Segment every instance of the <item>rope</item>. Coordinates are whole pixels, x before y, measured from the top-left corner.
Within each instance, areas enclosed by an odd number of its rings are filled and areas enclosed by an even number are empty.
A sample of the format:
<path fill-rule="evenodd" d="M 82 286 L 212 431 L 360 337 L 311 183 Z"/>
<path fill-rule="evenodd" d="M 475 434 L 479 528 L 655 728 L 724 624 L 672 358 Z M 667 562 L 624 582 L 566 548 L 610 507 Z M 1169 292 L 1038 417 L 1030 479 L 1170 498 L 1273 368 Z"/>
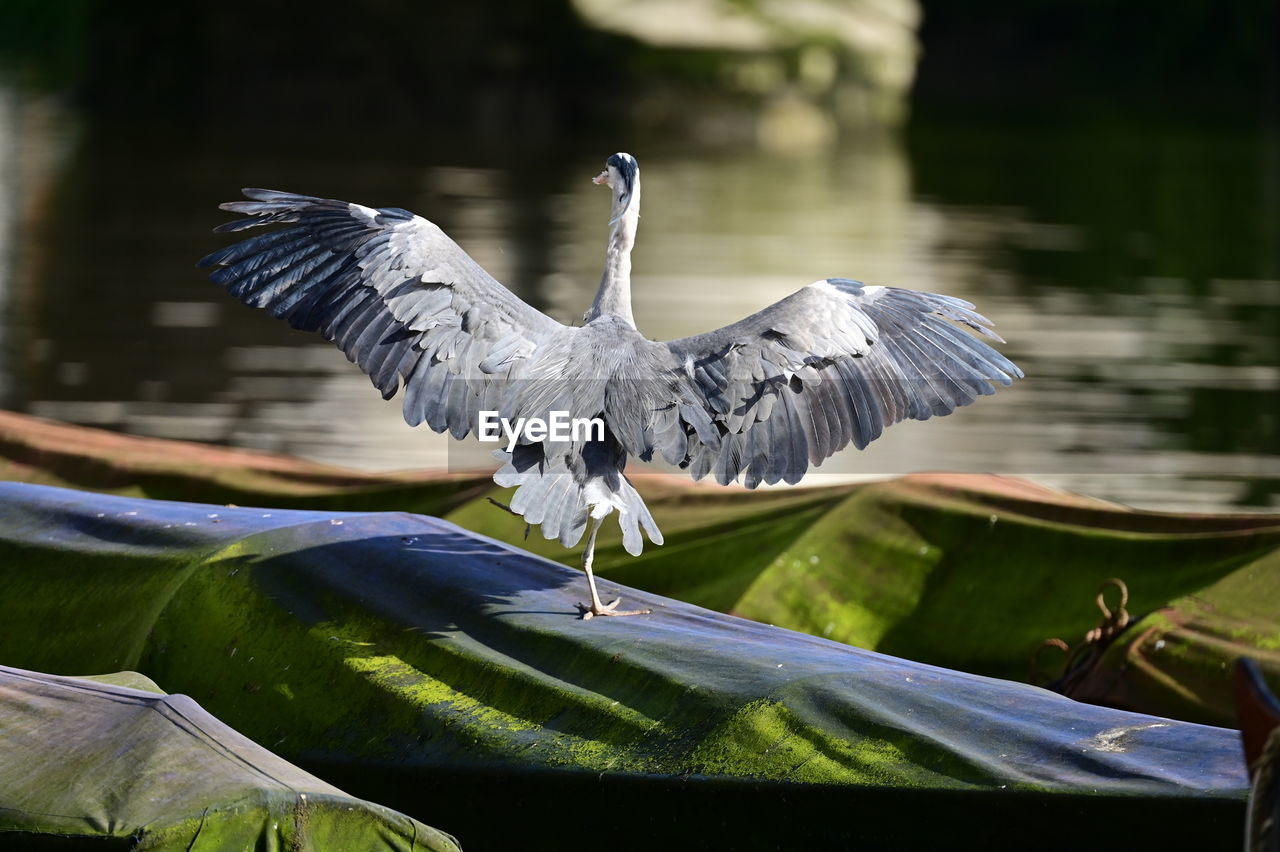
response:
<path fill-rule="evenodd" d="M 1070 689 L 1087 676 L 1102 658 L 1107 648 L 1130 625 L 1131 617 L 1127 610 L 1129 595 L 1127 585 L 1120 578 L 1109 578 L 1100 585 L 1096 595 L 1095 602 L 1102 615 L 1101 621 L 1084 635 L 1083 640 L 1073 648 L 1059 638 L 1046 639 L 1033 651 L 1029 663 L 1028 682 L 1037 685 L 1045 685 L 1057 692 L 1068 695 Z M 1041 655 L 1047 646 L 1062 650 L 1066 656 L 1062 675 L 1049 683 L 1038 665 Z M 1106 595 L 1108 588 L 1113 586 L 1119 590 L 1120 601 L 1114 611 L 1107 606 Z"/>

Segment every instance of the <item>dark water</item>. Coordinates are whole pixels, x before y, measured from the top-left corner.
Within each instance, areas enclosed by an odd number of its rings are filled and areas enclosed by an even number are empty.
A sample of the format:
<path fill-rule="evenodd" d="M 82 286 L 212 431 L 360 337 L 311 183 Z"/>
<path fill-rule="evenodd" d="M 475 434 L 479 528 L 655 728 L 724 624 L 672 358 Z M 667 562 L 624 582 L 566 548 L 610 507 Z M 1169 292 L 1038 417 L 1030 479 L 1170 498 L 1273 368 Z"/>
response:
<path fill-rule="evenodd" d="M 49 104 L 0 86 L 0 404 L 10 409 L 136 433 L 262 448 L 370 469 L 484 464 L 486 450 L 454 446 L 423 428 L 410 430 L 357 370 L 329 345 L 231 301 L 192 267 L 195 260 L 226 242 L 209 231 L 226 217 L 214 208 L 244 185 L 261 185 L 414 210 L 438 222 L 499 279 L 529 301 L 565 322 L 581 316 L 597 285 L 607 224 L 608 198 L 588 181 L 614 149 L 631 149 L 643 166 L 643 214 L 634 276 L 637 323 L 654 339 L 686 335 L 731 322 L 818 278 L 837 276 L 948 293 L 969 299 L 996 322 L 1028 379 L 943 420 L 898 425 L 865 452 L 845 451 L 809 478 L 931 470 L 998 471 L 1151 508 L 1275 507 L 1280 500 L 1280 137 L 1274 129 L 1133 118 L 977 121 L 920 112 L 903 135 L 855 133 L 835 148 L 798 156 L 672 140 L 577 139 L 551 149 L 412 133 L 372 136 L 77 124 Z"/>

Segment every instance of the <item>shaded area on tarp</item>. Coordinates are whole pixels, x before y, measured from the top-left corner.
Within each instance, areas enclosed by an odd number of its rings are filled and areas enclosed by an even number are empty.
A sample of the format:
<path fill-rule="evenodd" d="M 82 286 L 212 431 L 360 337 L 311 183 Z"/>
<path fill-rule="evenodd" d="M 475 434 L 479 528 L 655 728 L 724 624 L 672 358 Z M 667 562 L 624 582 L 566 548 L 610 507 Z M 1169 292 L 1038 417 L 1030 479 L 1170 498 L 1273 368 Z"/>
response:
<path fill-rule="evenodd" d="M 0 666 L 0 846 L 28 848 L 39 841 L 42 848 L 85 848 L 90 840 L 140 850 L 290 849 L 295 850 L 457 850 L 452 838 L 390 809 L 355 798 L 283 760 L 215 719 L 190 698 L 115 685 L 106 681 L 152 683 L 138 673 L 124 672 L 90 678 L 61 677 Z"/>
<path fill-rule="evenodd" d="M 718 791 L 719 810 L 687 817 L 749 828 L 757 839 L 792 837 L 795 843 L 863 839 L 868 831 L 925 832 L 909 819 L 938 794 L 988 793 L 964 801 L 964 813 L 995 821 L 1003 835 L 1043 829 L 1014 814 L 1031 800 L 1087 820 L 1123 803 L 1127 828 L 1145 837 L 1185 837 L 1188 828 L 1167 821 L 1173 799 L 1197 813 L 1203 837 L 1236 836 L 1246 781 L 1235 732 L 1080 704 L 1041 689 L 901 660 L 624 588 L 625 599 L 655 610 L 649 617 L 579 621 L 572 606 L 586 588 L 581 573 L 432 518 L 396 513 L 363 514 L 233 508 L 105 496 L 24 484 L 0 484 L 0 557 L 8 593 L 0 601 L 0 660 L 53 672 L 136 668 L 170 691 L 184 692 L 255 740 L 362 795 L 378 798 L 463 838 L 501 830 L 484 795 L 456 796 L 467 776 L 506 785 L 541 775 L 542 787 L 602 789 L 629 777 L 660 806 L 655 813 L 626 812 L 627 821 L 670 832 L 670 800 L 704 784 Z M 741 791 L 765 782 L 802 813 L 831 788 L 866 791 L 885 813 L 878 829 L 754 813 L 759 803 Z M 548 809 L 547 792 L 529 782 L 502 812 L 532 834 L 584 819 L 568 802 Z"/>
<path fill-rule="evenodd" d="M 1160 707 L 1163 713 L 1174 717 L 1235 725 L 1229 686 L 1232 662 L 1246 656 L 1255 660 L 1273 689 L 1280 689 L 1280 552 L 1273 548 L 1186 595 L 1180 596 L 1136 621 L 1109 646 L 1095 666 L 1067 693 L 1079 700 L 1119 707 Z"/>
<path fill-rule="evenodd" d="M 1120 576 L 1130 587 L 1135 622 L 1071 696 L 1087 701 L 1206 723 L 1232 725 L 1230 664 L 1246 652 L 1259 661 L 1272 686 L 1280 689 L 1280 608 L 1268 604 L 1280 598 L 1280 516 L 1253 514 L 1196 515 L 1143 512 L 1005 477 L 962 475 L 911 476 L 886 482 L 812 489 L 745 490 L 697 486 L 670 476 L 639 475 L 634 480 L 664 532 L 667 544 L 627 556 L 614 523 L 603 525 L 595 568 L 610 579 L 713 609 L 941 666 L 1008 679 L 1025 679 L 1031 655 L 1044 638 L 1059 637 L 1074 645 L 1097 622 L 1094 594 L 1102 580 Z M 533 530 L 526 541 L 524 521 L 490 505 L 484 495 L 506 496 L 485 477 L 355 473 L 271 455 L 119 435 L 0 412 L 0 477 L 178 499 L 313 508 L 386 510 L 409 509 L 442 515 L 462 526 L 574 566 L 581 557 Z"/>

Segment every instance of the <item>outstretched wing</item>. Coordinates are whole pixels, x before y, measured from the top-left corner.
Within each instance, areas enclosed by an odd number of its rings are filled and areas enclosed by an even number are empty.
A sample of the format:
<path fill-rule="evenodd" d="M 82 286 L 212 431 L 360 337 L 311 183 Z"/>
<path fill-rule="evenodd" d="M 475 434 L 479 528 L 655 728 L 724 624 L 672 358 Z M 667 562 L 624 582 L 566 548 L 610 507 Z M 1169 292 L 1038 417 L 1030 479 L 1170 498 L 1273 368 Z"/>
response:
<path fill-rule="evenodd" d="M 1000 342 L 987 320 L 963 300 L 936 294 L 867 285 L 846 279 L 828 279 L 813 284 L 743 320 L 713 332 L 668 342 L 669 351 L 700 389 L 721 435 L 718 447 L 699 441 L 690 448 L 687 464 L 696 479 L 711 473 L 724 485 L 744 471 L 746 487 L 780 481 L 796 483 L 811 464 L 816 465 L 851 442 L 861 449 L 881 434 L 884 427 L 907 418 L 922 420 L 947 414 L 980 396 L 994 393 L 993 382 L 1006 386 L 1023 373 L 1001 354 L 960 326 Z"/>
<path fill-rule="evenodd" d="M 218 266 L 209 277 L 248 305 L 263 308 L 301 330 L 318 331 L 338 345 L 370 378 L 386 399 L 394 395 L 402 380 L 405 388 L 403 413 L 410 426 L 426 421 L 436 432 L 447 430 L 460 439 L 476 426 L 478 409 L 496 406 L 499 381 L 544 341 L 566 327 L 525 303 L 495 280 L 434 224 L 399 208 L 373 209 L 345 202 L 261 189 L 244 189 L 247 200 L 222 204 L 221 208 L 247 216 L 216 228 L 218 232 L 239 231 L 262 225 L 289 223 L 290 227 L 246 239 L 201 259 L 200 267 Z"/>

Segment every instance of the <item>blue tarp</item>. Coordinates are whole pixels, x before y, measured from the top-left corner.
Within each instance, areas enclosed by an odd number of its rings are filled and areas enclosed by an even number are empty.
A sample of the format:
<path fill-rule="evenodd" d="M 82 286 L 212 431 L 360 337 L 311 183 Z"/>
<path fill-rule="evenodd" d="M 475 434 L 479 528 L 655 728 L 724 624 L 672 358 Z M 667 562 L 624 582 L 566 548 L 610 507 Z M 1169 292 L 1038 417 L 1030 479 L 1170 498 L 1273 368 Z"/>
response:
<path fill-rule="evenodd" d="M 143 500 L 5 482 L 0 485 L 0 556 L 6 592 L 0 600 L 0 663 L 63 674 L 136 669 L 172 692 L 186 693 L 238 730 L 325 778 L 481 845 L 513 837 L 572 840 L 572 830 L 622 817 L 639 844 L 717 837 L 741 848 L 849 844 L 917 846 L 964 836 L 1056 846 L 1132 844 L 1136 838 L 1236 842 L 1247 784 L 1237 732 L 1077 703 L 1043 689 L 917 664 L 622 588 L 623 603 L 653 608 L 653 616 L 580 621 L 573 606 L 586 592 L 581 573 L 437 519 L 397 513 L 345 513 L 228 507 Z M 1125 820 L 1125 835 L 1099 836 L 1111 819 Z M 599 842 L 630 845 L 613 834 Z"/>

